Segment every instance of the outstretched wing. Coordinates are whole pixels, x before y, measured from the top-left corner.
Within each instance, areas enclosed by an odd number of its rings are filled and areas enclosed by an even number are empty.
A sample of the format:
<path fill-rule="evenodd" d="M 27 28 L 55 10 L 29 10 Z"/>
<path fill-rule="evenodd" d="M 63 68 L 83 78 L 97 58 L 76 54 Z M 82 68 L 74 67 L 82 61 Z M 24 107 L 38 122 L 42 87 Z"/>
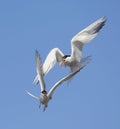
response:
<path fill-rule="evenodd" d="M 50 99 L 51 98 L 54 91 L 58 86 L 61 86 L 59 85 L 66 81 L 70 79 L 81 70 L 79 68 L 78 70 L 72 73 L 70 73 L 70 74 L 66 76 L 56 83 L 55 84 L 50 90 L 48 93 L 48 98 Z"/>
<path fill-rule="evenodd" d="M 41 91 L 44 91 L 46 87 L 45 88 L 45 83 L 43 77 L 43 71 L 42 62 L 39 54 L 37 50 L 36 51 L 36 67 L 37 75 L 35 79 L 34 78 L 34 82 L 35 84 L 39 82 L 41 87 Z"/>
<path fill-rule="evenodd" d="M 107 18 L 103 17 L 99 19 L 84 29 L 74 36 L 71 41 L 72 56 L 73 57 L 74 57 L 79 63 L 82 55 L 82 49 L 83 45 L 89 42 L 94 38 L 95 38 L 100 30 L 104 25 L 106 21 L 106 19 Z"/>
<path fill-rule="evenodd" d="M 60 63 L 61 63 L 62 59 L 62 57 L 65 55 L 57 48 L 55 48 L 51 50 L 46 58 L 44 63 L 43 66 L 43 73 L 46 74 L 51 70 L 51 68 L 55 67 L 54 66 L 57 62 Z"/>
<path fill-rule="evenodd" d="M 39 97 L 34 96 L 34 95 L 27 91 L 26 92 L 27 94 L 33 98 L 39 100 Z"/>

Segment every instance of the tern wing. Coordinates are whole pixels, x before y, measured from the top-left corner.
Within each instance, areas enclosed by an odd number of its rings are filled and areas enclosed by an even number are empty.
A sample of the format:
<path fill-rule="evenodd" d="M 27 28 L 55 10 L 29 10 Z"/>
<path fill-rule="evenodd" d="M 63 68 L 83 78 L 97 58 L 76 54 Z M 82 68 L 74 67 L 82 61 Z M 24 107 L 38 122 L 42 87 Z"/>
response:
<path fill-rule="evenodd" d="M 25 92 L 33 98 L 39 100 L 39 97 L 34 96 L 34 95 L 27 91 Z"/>
<path fill-rule="evenodd" d="M 59 81 L 56 83 L 55 84 L 50 90 L 48 93 L 48 98 L 50 99 L 51 98 L 54 91 L 54 90 L 64 82 L 70 79 L 81 70 L 79 68 L 78 70 L 72 73 L 71 73 L 63 78 Z"/>
<path fill-rule="evenodd" d="M 53 68 L 57 62 L 60 63 L 61 63 L 62 59 L 62 57 L 65 55 L 59 50 L 61 49 L 55 48 L 51 50 L 46 58 L 44 63 L 43 66 L 43 73 L 46 74 L 52 69 L 50 68 Z"/>
<path fill-rule="evenodd" d="M 74 36 L 71 41 L 72 56 L 73 57 L 74 57 L 79 63 L 82 55 L 82 49 L 83 45 L 89 42 L 96 37 L 101 28 L 103 27 L 106 21 L 106 19 L 107 18 L 103 17 L 99 19 L 84 29 Z"/>
<path fill-rule="evenodd" d="M 39 82 L 41 87 L 41 91 L 45 90 L 46 86 L 45 88 L 45 83 L 43 77 L 43 71 L 42 62 L 39 54 L 37 50 L 36 51 L 36 67 L 37 75 L 34 81 L 37 83 L 38 82 Z"/>

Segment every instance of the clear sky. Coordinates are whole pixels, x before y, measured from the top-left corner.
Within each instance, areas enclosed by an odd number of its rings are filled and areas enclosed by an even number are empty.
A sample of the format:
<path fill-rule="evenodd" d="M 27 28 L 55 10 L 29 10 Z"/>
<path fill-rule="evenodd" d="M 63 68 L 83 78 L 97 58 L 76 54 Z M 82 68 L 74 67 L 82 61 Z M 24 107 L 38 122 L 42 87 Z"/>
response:
<path fill-rule="evenodd" d="M 2 0 L 0 3 L 0 129 L 120 129 L 120 61 L 119 57 L 120 53 L 120 0 L 63 0 L 59 1 L 53 0 L 49 1 L 35 0 Z M 106 24 L 95 39 L 83 48 L 83 57 L 90 55 L 92 56 L 91 62 L 69 82 L 67 82 L 60 86 L 55 92 L 52 99 L 49 103 L 48 107 L 44 113 L 42 108 L 44 107 L 38 108 L 39 102 L 33 99 L 26 94 L 25 90 L 27 90 L 39 97 L 40 91 L 40 86 L 33 87 L 32 82 L 36 74 L 35 51 L 37 48 L 44 62 L 44 60 L 48 53 L 52 48 L 56 47 L 60 48 L 63 53 L 70 54 L 71 50 L 70 45 L 70 41 L 75 34 L 99 18 L 104 16 L 107 18 Z M 51 86 L 65 75 L 69 73 L 69 68 L 62 68 L 58 65 L 56 65 L 45 78 L 47 89 L 48 91 Z"/>

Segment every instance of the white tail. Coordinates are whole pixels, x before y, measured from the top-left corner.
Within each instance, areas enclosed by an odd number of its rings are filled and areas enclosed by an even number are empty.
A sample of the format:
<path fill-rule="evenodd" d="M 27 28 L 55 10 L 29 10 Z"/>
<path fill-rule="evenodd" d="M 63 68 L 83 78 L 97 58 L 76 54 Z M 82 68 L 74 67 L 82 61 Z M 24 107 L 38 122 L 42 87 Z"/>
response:
<path fill-rule="evenodd" d="M 79 64 L 79 68 L 81 69 L 85 67 L 90 61 L 91 60 L 91 56 L 87 56 L 87 57 L 81 59 L 80 63 Z"/>

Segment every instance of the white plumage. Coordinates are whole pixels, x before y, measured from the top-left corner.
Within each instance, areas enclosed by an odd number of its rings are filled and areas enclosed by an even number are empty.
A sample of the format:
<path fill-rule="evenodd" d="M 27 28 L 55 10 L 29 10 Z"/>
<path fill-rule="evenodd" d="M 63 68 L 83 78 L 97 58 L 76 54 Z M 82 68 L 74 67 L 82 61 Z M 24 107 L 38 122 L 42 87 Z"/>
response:
<path fill-rule="evenodd" d="M 81 31 L 72 38 L 71 43 L 71 55 L 64 55 L 59 48 L 53 48 L 49 53 L 45 60 L 45 61 L 43 65 L 43 74 L 46 75 L 54 66 L 57 62 L 62 66 L 69 66 L 71 71 L 72 72 L 73 72 L 80 68 L 81 64 L 84 65 L 82 64 L 86 65 L 89 62 L 90 58 L 89 56 L 85 58 L 82 58 L 82 50 L 83 46 L 89 42 L 94 38 L 95 38 L 100 30 L 104 25 L 106 21 L 107 20 L 103 17 L 99 19 Z M 35 84 L 38 83 L 38 78 L 36 75 L 36 79 L 35 77 L 34 82 Z"/>
<path fill-rule="evenodd" d="M 39 100 L 41 105 L 42 103 L 44 106 L 44 112 L 45 110 L 48 105 L 49 100 L 52 98 L 53 93 L 58 86 L 59 86 L 64 82 L 70 79 L 81 70 L 84 66 L 79 69 L 76 71 L 71 73 L 63 78 L 53 85 L 51 89 L 50 89 L 48 93 L 47 93 L 45 84 L 44 80 L 43 71 L 41 59 L 39 55 L 38 51 L 36 51 L 36 68 L 38 81 L 40 84 L 41 93 L 40 97 L 37 97 L 30 93 L 31 92 L 26 91 L 28 95 L 29 95 L 35 99 Z"/>
<path fill-rule="evenodd" d="M 44 111 L 48 105 L 49 100 L 52 98 L 53 93 L 58 86 L 64 82 L 70 79 L 76 74 L 84 67 L 85 67 L 88 62 L 89 62 L 90 58 L 89 56 L 84 58 L 82 58 L 82 50 L 83 46 L 89 42 L 94 38 L 95 38 L 100 30 L 104 25 L 106 21 L 106 20 L 104 17 L 99 19 L 90 25 L 86 28 L 81 31 L 72 38 L 71 43 L 71 55 L 65 55 L 59 50 L 61 49 L 56 48 L 52 49 L 49 53 L 45 60 L 44 64 L 42 65 L 41 59 L 39 55 L 38 51 L 36 51 L 36 67 L 37 75 L 34 81 L 35 84 L 40 83 L 41 93 L 40 97 L 37 97 L 30 93 L 31 92 L 26 91 L 28 95 L 29 95 L 35 99 L 39 100 L 44 106 Z M 52 86 L 52 87 L 47 94 L 46 87 L 44 80 L 44 75 L 48 73 L 50 70 L 50 69 L 54 67 L 54 66 L 57 62 L 62 66 L 69 66 L 71 70 L 71 73 L 67 76 L 66 76 Z"/>

